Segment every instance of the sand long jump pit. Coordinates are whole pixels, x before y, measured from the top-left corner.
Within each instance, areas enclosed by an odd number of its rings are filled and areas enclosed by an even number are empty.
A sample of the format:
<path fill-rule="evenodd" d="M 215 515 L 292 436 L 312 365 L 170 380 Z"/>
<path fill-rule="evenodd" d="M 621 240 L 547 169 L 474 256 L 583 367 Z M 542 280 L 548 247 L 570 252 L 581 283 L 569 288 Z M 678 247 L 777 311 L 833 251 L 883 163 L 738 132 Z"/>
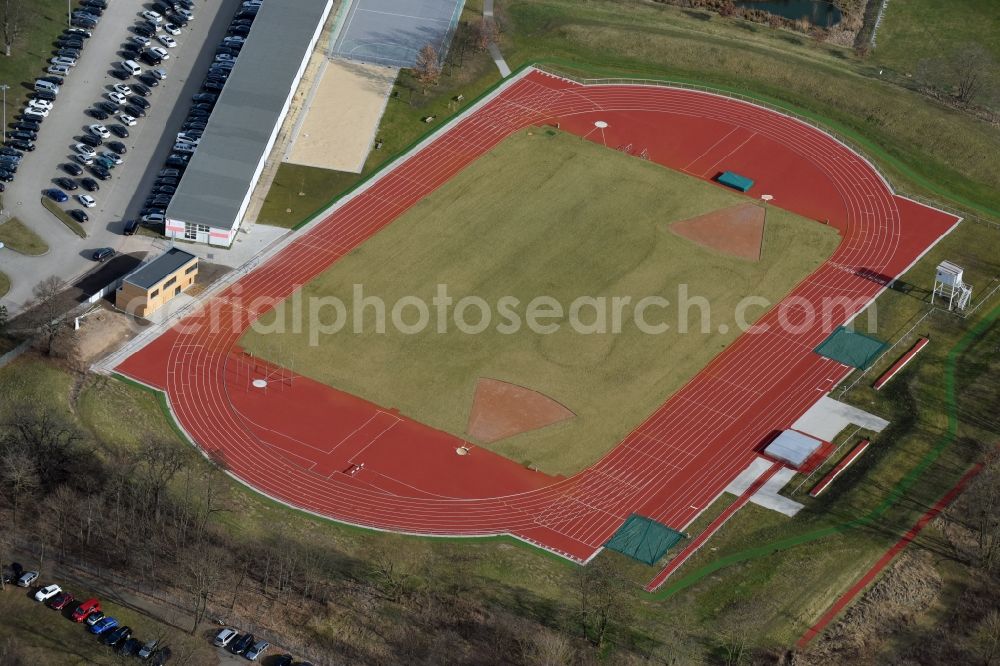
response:
<path fill-rule="evenodd" d="M 307 100 L 307 108 L 295 130 L 283 161 L 289 163 L 355 173 L 361 172 L 371 148 L 398 71 L 393 68 L 338 59 L 330 59 L 325 62 L 318 81 Z"/>

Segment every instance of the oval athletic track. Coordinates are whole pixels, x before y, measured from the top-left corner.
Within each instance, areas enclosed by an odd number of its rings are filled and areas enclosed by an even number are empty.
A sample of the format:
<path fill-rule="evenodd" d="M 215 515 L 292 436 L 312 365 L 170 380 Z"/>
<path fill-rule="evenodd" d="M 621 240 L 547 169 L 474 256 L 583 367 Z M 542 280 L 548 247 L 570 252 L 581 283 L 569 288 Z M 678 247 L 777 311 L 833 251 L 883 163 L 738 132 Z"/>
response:
<path fill-rule="evenodd" d="M 672 88 L 617 85 L 584 86 L 529 68 L 338 205 L 261 265 L 215 295 L 164 335 L 120 364 L 118 371 L 165 391 L 177 422 L 201 449 L 224 460 L 231 475 L 278 501 L 336 520 L 372 528 L 418 534 L 462 536 L 509 534 L 580 562 L 592 557 L 630 514 L 639 513 L 682 530 L 756 457 L 758 448 L 775 431 L 788 427 L 851 370 L 812 351 L 834 328 L 859 311 L 885 287 L 885 281 L 871 276 L 897 277 L 957 223 L 956 218 L 894 195 L 880 175 L 864 159 L 819 130 L 767 109 L 715 95 Z M 318 474 L 281 452 L 289 440 L 266 411 L 255 411 L 253 422 L 233 403 L 238 343 L 243 331 L 277 299 L 284 299 L 514 131 L 547 123 L 612 147 L 646 148 L 651 160 L 705 179 L 730 167 L 755 179 L 754 197 L 769 191 L 775 204 L 837 227 L 843 239 L 835 254 L 592 467 L 572 477 L 527 490 L 517 488 L 488 497 L 447 496 L 379 473 L 377 459 L 358 473 Z M 810 320 L 804 306 L 841 296 L 852 300 L 839 321 Z M 441 468 L 440 474 L 461 474 L 459 456 L 455 469 Z"/>

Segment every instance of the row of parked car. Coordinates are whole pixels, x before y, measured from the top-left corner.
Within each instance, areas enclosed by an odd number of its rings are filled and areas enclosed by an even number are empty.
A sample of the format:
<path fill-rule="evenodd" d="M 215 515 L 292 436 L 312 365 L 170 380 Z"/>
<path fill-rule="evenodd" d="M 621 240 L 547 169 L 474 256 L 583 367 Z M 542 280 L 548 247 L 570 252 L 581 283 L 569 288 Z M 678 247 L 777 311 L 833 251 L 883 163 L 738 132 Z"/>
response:
<path fill-rule="evenodd" d="M 44 77 L 35 82 L 34 89 L 19 117 L 12 123 L 9 131 L 5 129 L 5 144 L 0 149 L 0 192 L 5 191 L 5 184 L 13 181 L 25 153 L 34 151 L 37 138 L 43 122 L 53 110 L 61 86 L 81 55 L 85 39 L 91 36 L 90 29 L 95 28 L 108 0 L 83 0 L 79 8 L 72 13 L 72 25 L 64 31 L 56 43 Z"/>
<path fill-rule="evenodd" d="M 80 601 L 56 583 L 37 588 L 33 595 L 34 600 L 45 604 L 54 610 L 61 611 L 68 620 L 86 625 L 90 633 L 95 635 L 100 642 L 124 656 L 130 656 L 157 666 L 163 666 L 170 659 L 171 653 L 169 647 L 159 645 L 158 640 L 149 640 L 144 643 L 134 635 L 133 629 L 125 625 L 121 625 L 117 619 L 104 613 L 99 599 L 91 597 Z M 16 584 L 23 588 L 32 588 L 37 582 L 40 574 L 36 571 L 24 571 L 19 564 L 14 563 L 11 568 L 14 575 L 5 578 L 5 583 L 16 579 Z"/>
<path fill-rule="evenodd" d="M 152 9 L 140 12 L 139 19 L 131 29 L 132 34 L 123 45 L 120 53 L 124 59 L 110 74 L 122 82 L 109 86 L 102 98 L 84 112 L 94 119 L 104 121 L 114 117 L 118 124 L 91 123 L 72 147 L 71 161 L 60 166 L 68 175 L 52 179 L 56 187 L 44 191 L 45 196 L 61 204 L 74 197 L 83 207 L 67 211 L 76 222 L 85 223 L 90 219 L 85 209 L 97 205 L 92 194 L 66 194 L 81 187 L 89 193 L 100 191 L 98 180 L 110 180 L 112 170 L 123 163 L 127 148 L 120 140 L 129 137 L 131 128 L 135 127 L 151 107 L 149 98 L 154 88 L 167 78 L 166 70 L 157 66 L 170 57 L 169 50 L 178 46 L 176 37 L 193 17 L 193 0 L 174 0 L 168 4 L 155 3 Z M 105 261 L 115 255 L 111 248 L 101 248 L 94 252 L 94 261 Z M 128 221 L 123 229 L 126 235 L 135 234 L 139 222 Z M 140 60 L 154 68 L 145 73 L 136 60 Z M 153 38 L 163 46 L 149 46 Z M 107 0 L 82 0 L 102 4 Z M 93 177 L 82 177 L 86 168 Z M 63 64 L 71 67 L 75 62 Z M 80 38 L 90 38 L 88 33 Z"/>
<path fill-rule="evenodd" d="M 218 98 L 233 68 L 261 4 L 263 0 L 245 0 L 231 22 L 226 35 L 217 48 L 213 61 L 203 82 L 201 91 L 193 96 L 191 107 L 176 137 L 172 152 L 169 156 L 141 210 L 141 223 L 149 225 L 159 225 L 165 222 L 166 209 L 175 193 L 183 173 L 200 142 Z"/>

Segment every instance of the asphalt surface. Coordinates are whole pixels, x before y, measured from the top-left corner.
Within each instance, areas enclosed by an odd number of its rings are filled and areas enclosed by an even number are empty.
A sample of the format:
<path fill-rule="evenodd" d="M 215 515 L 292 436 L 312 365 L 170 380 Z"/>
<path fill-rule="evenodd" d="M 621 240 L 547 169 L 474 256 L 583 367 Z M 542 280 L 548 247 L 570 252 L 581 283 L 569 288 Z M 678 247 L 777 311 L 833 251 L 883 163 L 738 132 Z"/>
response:
<path fill-rule="evenodd" d="M 118 120 L 98 121 L 83 113 L 120 82 L 109 74 L 122 59 L 119 49 L 132 34 L 129 28 L 139 20 L 138 14 L 152 4 L 138 0 L 114 0 L 87 41 L 77 65 L 65 79 L 54 108 L 42 124 L 35 151 L 25 155 L 16 178 L 3 195 L 4 217 L 16 216 L 48 242 L 50 251 L 42 257 L 26 257 L 5 249 L 0 251 L 0 270 L 12 279 L 11 291 L 2 299 L 13 315 L 30 302 L 33 285 L 53 274 L 72 282 L 96 266 L 90 257 L 94 249 L 105 247 L 119 248 L 125 239 L 121 234 L 124 221 L 138 214 L 186 116 L 190 103 L 213 59 L 214 53 L 239 5 L 239 0 L 201 0 L 196 3 L 194 20 L 175 37 L 179 46 L 170 50 L 170 58 L 160 65 L 169 74 L 147 99 L 152 106 L 123 141 L 128 149 L 123 164 L 113 170 L 111 180 L 100 182 L 100 192 L 92 193 L 98 204 L 89 210 L 88 238 L 80 239 L 40 205 L 41 191 L 54 186 L 53 178 L 67 175 L 58 166 L 70 160 L 73 145 L 91 123 L 113 124 Z M 82 207 L 73 199 L 61 205 L 67 210 Z M 33 78 L 20 84 L 31 90 Z M 36 76 L 46 75 L 41 67 Z"/>

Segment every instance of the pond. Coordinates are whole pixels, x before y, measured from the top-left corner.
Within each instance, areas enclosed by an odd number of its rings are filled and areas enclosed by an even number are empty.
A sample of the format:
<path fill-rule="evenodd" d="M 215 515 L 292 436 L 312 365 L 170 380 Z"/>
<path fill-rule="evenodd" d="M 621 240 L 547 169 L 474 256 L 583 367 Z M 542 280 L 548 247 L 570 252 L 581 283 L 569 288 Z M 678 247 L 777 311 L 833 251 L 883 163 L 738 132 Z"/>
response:
<path fill-rule="evenodd" d="M 736 5 L 740 7 L 765 11 L 794 21 L 806 17 L 813 25 L 828 28 L 840 22 L 842 17 L 840 10 L 830 2 L 826 0 L 766 0 L 762 1 L 746 0 L 737 0 Z"/>

